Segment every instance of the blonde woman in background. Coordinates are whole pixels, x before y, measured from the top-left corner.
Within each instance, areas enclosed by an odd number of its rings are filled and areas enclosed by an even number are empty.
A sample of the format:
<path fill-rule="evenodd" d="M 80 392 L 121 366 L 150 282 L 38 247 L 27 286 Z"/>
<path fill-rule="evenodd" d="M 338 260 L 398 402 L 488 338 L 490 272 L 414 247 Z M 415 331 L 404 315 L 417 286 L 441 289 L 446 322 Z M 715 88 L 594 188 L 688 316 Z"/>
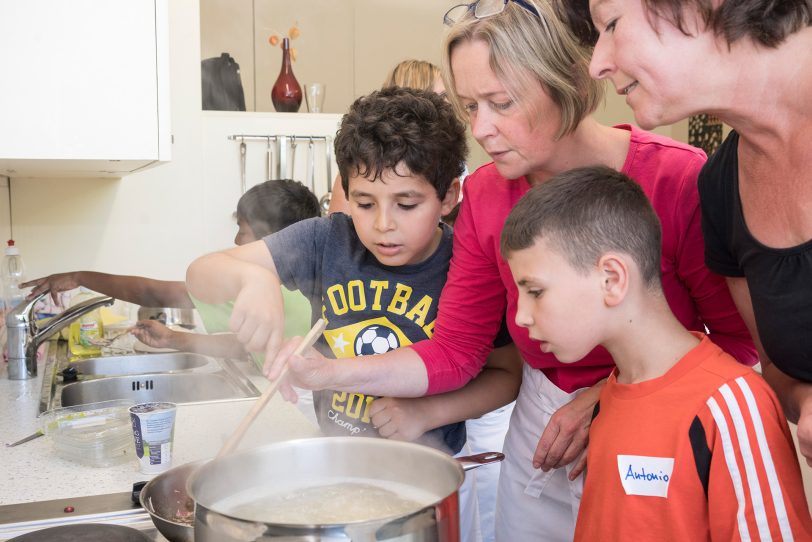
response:
<path fill-rule="evenodd" d="M 382 88 L 393 86 L 426 90 L 431 90 L 445 97 L 445 90 L 439 68 L 428 61 L 410 59 L 398 63 L 387 76 L 383 83 Z M 348 213 L 349 209 L 347 197 L 342 188 L 340 176 L 336 175 L 332 189 L 328 213 L 339 212 Z"/>

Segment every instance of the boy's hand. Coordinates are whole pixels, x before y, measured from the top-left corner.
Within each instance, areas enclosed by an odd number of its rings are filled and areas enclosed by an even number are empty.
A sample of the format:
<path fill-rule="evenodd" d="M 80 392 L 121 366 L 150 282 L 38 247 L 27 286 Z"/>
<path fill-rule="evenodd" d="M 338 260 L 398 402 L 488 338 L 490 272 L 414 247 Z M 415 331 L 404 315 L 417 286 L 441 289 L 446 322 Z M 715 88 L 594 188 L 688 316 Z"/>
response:
<path fill-rule="evenodd" d="M 428 418 L 422 407 L 427 403 L 419 398 L 414 399 L 385 397 L 376 399 L 372 402 L 369 412 L 373 425 L 381 436 L 394 440 L 413 441 L 417 439 L 425 433 L 427 429 L 423 422 Z"/>
<path fill-rule="evenodd" d="M 67 273 L 53 274 L 49 276 L 32 280 L 21 284 L 22 288 L 32 287 L 32 291 L 28 294 L 27 299 L 32 299 L 41 293 L 50 292 L 53 302 L 59 305 L 60 302 L 58 294 L 64 291 L 71 290 L 80 286 L 76 273 L 69 272 Z"/>
<path fill-rule="evenodd" d="M 580 458 L 579 464 L 575 465 L 570 472 L 569 479 L 574 480 L 584 469 L 586 457 L 584 453 L 588 443 L 588 431 L 590 426 L 595 405 L 598 400 L 600 390 L 605 383 L 605 379 L 585 391 L 570 402 L 560 408 L 554 413 L 541 436 L 533 458 L 533 467 L 546 471 L 550 469 L 562 467 Z"/>
<path fill-rule="evenodd" d="M 252 277 L 244 281 L 234 302 L 234 306 L 229 323 L 229 327 L 249 352 L 266 352 L 266 360 L 275 358 L 284 338 L 284 304 L 280 290 L 263 271 L 257 276 Z"/>
<path fill-rule="evenodd" d="M 166 326 L 160 322 L 155 320 L 140 320 L 132 330 L 132 334 L 140 341 L 149 346 L 159 348 L 176 348 L 174 338 L 175 331 L 171 330 Z"/>

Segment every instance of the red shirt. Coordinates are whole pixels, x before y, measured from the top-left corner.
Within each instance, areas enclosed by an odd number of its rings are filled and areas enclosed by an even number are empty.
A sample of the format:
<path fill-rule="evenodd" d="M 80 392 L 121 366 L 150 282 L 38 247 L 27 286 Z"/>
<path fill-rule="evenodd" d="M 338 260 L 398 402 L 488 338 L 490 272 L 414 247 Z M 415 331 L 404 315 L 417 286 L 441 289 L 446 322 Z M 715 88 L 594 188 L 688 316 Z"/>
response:
<path fill-rule="evenodd" d="M 526 329 L 516 326 L 517 290 L 508 266 L 499 254 L 500 235 L 507 215 L 516 203 L 531 187 L 525 177 L 509 180 L 502 177 L 491 162 L 466 178 L 462 207 L 454 229 L 454 247 L 448 279 L 441 297 L 434 336 L 413 346 L 426 365 L 429 382 L 428 394 L 438 393 L 459 388 L 479 373 L 492 346 L 506 308 L 509 331 L 524 360 L 533 367 L 543 370 L 548 378 L 566 392 L 593 385 L 609 374 L 614 364 L 607 351 L 598 347 L 577 363 L 562 364 L 551 354 L 542 353 L 536 342 L 531 340 Z M 696 177 L 706 159 L 703 151 L 656 134 L 645 132 L 626 124 L 617 128 L 631 131 L 630 147 L 622 171 L 639 183 L 649 198 L 662 224 L 663 238 L 661 269 L 664 293 L 674 314 L 690 330 L 703 331 L 707 326 L 712 340 L 742 363 L 753 366 L 757 360 L 756 352 L 747 330 L 733 303 L 723 278 L 705 268 Z"/>

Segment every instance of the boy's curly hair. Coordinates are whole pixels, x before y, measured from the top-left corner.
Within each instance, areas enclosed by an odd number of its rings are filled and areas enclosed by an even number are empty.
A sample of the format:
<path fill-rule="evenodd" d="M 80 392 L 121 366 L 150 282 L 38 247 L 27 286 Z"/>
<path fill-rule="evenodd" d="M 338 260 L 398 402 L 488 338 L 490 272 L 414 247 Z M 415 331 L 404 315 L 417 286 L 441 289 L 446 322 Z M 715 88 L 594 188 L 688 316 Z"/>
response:
<path fill-rule="evenodd" d="M 343 118 L 335 140 L 335 153 L 344 192 L 348 196 L 348 184 L 350 176 L 359 175 L 377 181 L 386 169 L 395 170 L 399 163 L 405 165 L 411 174 L 423 176 L 435 189 L 440 200 L 444 199 L 452 180 L 463 173 L 467 150 L 464 126 L 456 116 L 452 107 L 440 96 L 430 91 L 406 88 L 388 87 L 357 99 Z"/>

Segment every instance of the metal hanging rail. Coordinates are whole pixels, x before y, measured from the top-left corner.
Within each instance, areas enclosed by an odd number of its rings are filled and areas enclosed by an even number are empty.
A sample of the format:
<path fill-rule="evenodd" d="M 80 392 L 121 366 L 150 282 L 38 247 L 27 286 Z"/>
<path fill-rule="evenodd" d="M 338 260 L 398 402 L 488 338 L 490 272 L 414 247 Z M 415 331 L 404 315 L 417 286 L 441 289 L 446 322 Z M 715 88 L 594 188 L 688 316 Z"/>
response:
<path fill-rule="evenodd" d="M 296 135 L 258 135 L 239 134 L 235 135 L 230 135 L 226 137 L 230 140 L 236 140 L 241 141 L 245 140 L 264 141 L 278 141 L 279 138 L 286 137 L 289 141 L 293 140 L 300 141 L 331 141 L 333 137 L 327 136 L 318 136 Z"/>
<path fill-rule="evenodd" d="M 268 134 L 264 135 L 250 134 L 235 134 L 227 136 L 227 140 L 239 141 L 240 147 L 241 191 L 245 193 L 245 179 L 246 141 L 267 142 L 266 155 L 266 171 L 268 180 L 275 178 L 293 178 L 295 174 L 295 150 L 298 142 L 308 142 L 308 171 L 306 178 L 310 188 L 315 194 L 315 151 L 313 147 L 313 142 L 325 142 L 325 160 L 327 193 L 332 189 L 332 136 Z M 272 148 L 271 142 L 276 143 Z"/>

